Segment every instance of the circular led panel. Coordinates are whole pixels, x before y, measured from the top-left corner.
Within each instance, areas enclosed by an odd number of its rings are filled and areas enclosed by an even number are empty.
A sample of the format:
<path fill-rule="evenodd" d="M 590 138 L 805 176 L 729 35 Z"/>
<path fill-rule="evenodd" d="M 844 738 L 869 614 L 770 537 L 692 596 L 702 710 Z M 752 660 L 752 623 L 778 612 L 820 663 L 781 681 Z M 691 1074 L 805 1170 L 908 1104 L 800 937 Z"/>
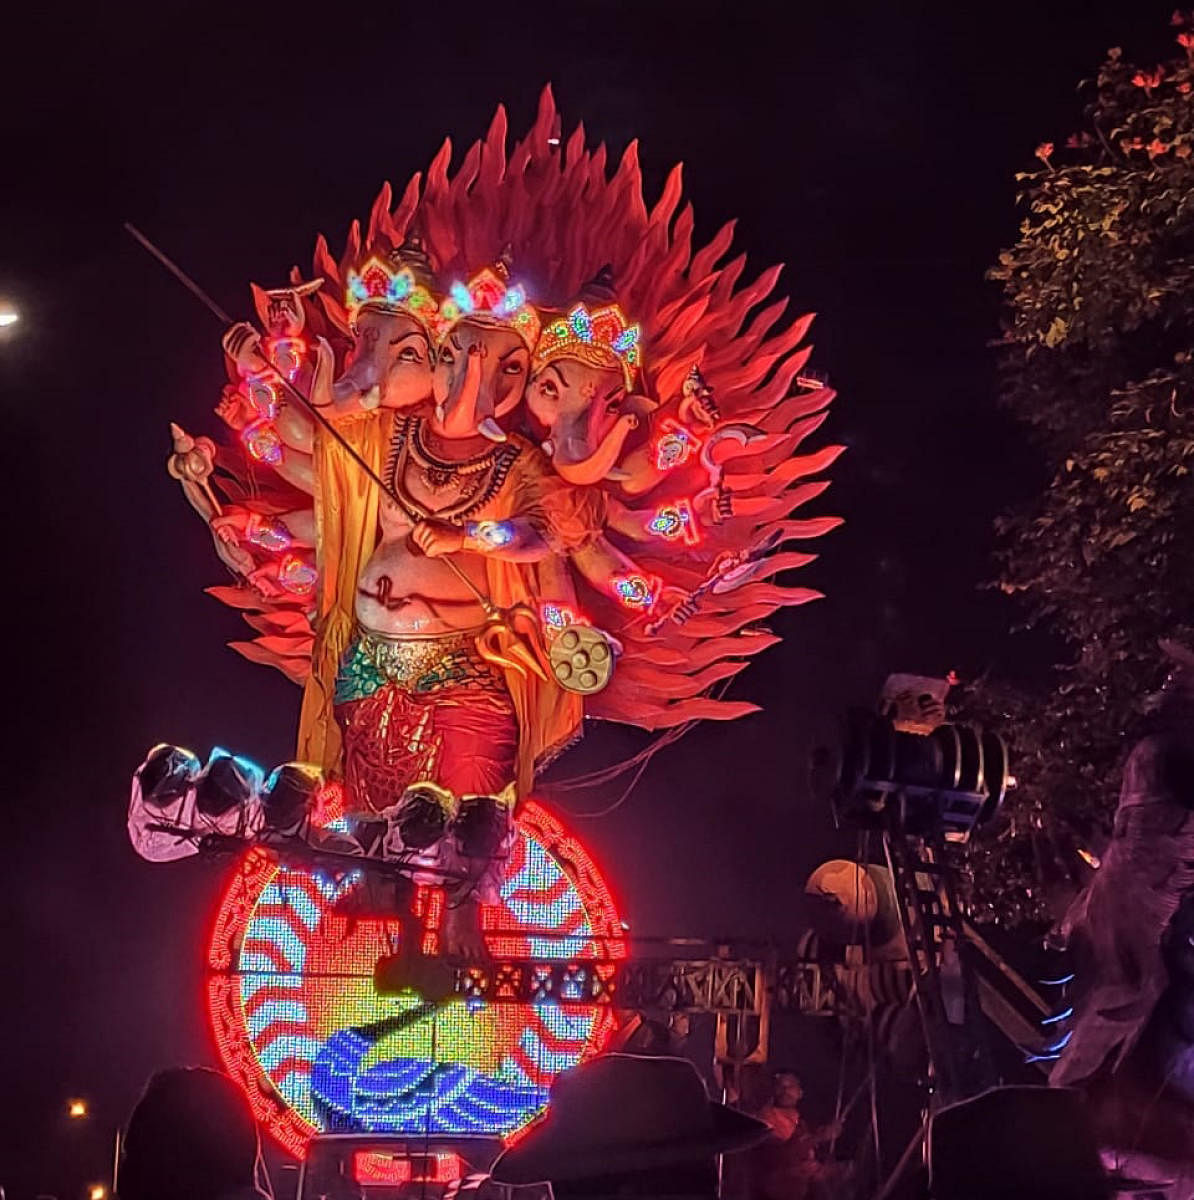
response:
<path fill-rule="evenodd" d="M 209 948 L 207 998 L 217 1049 L 225 1070 L 242 1085 L 261 1124 L 286 1149 L 300 1158 L 316 1132 L 346 1132 L 508 1136 L 541 1112 L 554 1076 L 602 1047 L 613 1027 L 610 1008 L 548 1002 L 520 1004 L 454 1000 L 437 1007 L 425 1004 L 416 993 L 379 996 L 372 981 L 375 963 L 398 948 L 398 921 L 354 916 L 350 895 L 363 884 L 359 870 L 340 876 L 287 865 L 257 848 L 242 858 L 222 897 Z M 624 931 L 608 889 L 583 846 L 544 809 L 531 801 L 523 807 L 499 903 L 484 910 L 485 943 L 494 959 L 613 959 L 625 956 Z M 431 938 L 442 910 L 442 894 L 423 887 L 416 896 L 415 913 Z"/>

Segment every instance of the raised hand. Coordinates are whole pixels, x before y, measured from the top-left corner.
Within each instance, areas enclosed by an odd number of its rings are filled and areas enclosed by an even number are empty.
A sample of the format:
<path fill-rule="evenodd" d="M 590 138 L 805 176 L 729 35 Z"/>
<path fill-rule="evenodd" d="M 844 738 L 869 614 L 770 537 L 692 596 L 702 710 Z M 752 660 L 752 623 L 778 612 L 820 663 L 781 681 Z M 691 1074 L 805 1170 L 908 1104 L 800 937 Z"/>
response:
<path fill-rule="evenodd" d="M 233 430 L 239 432 L 256 419 L 257 415 L 247 397 L 233 385 L 226 385 L 222 393 L 221 399 L 214 412 Z"/>
<path fill-rule="evenodd" d="M 251 324 L 239 321 L 228 329 L 222 339 L 222 346 L 242 374 L 254 373 L 269 365 L 262 350 L 260 336 Z"/>
<path fill-rule="evenodd" d="M 427 520 L 416 523 L 411 533 L 411 540 L 426 556 L 434 558 L 458 552 L 463 549 L 465 538 L 462 530 L 445 522 Z"/>

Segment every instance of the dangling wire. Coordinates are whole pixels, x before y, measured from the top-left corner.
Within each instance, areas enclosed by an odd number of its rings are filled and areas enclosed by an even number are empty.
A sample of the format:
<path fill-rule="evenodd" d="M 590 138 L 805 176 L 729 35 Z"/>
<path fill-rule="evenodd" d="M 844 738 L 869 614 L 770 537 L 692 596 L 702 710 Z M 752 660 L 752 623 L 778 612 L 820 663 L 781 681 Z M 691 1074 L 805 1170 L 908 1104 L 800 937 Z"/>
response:
<path fill-rule="evenodd" d="M 630 782 L 618 799 L 600 810 L 589 812 L 567 810 L 570 816 L 578 818 L 598 818 L 612 813 L 628 799 L 642 776 L 651 759 L 662 750 L 680 740 L 697 725 L 697 721 L 690 721 L 674 727 L 659 735 L 640 751 L 610 767 L 561 780 L 549 785 L 549 790 L 589 788 L 612 781 L 628 771 L 637 768 Z M 707 690 L 704 695 L 719 700 L 724 698 L 733 679 L 727 679 L 717 686 Z"/>
<path fill-rule="evenodd" d="M 828 1157 L 833 1157 L 837 1141 L 840 1135 L 840 1126 L 843 1120 L 843 1105 L 846 1073 L 852 1030 L 852 1022 L 844 1022 L 842 1032 L 842 1043 L 839 1062 L 834 1114 L 834 1125 L 835 1131 L 828 1145 Z M 861 916 L 861 879 L 865 866 L 861 859 L 861 846 L 860 841 L 856 850 L 855 867 L 855 890 L 854 909 L 851 919 L 847 947 L 856 946 Z"/>
<path fill-rule="evenodd" d="M 882 1177 L 882 1164 L 877 1095 L 877 1086 L 874 1005 L 868 1010 L 866 1024 L 872 1141 L 875 1158 L 877 1179 Z M 864 964 L 869 973 L 872 965 L 872 953 L 870 923 L 864 924 Z M 862 830 L 859 835 L 860 842 L 859 855 L 862 861 L 869 862 L 869 830 Z"/>
<path fill-rule="evenodd" d="M 607 783 L 651 758 L 661 750 L 677 741 L 693 728 L 696 722 L 687 722 L 664 732 L 652 740 L 646 747 L 632 755 L 608 767 L 555 781 L 548 785 L 549 789 L 587 789 Z"/>

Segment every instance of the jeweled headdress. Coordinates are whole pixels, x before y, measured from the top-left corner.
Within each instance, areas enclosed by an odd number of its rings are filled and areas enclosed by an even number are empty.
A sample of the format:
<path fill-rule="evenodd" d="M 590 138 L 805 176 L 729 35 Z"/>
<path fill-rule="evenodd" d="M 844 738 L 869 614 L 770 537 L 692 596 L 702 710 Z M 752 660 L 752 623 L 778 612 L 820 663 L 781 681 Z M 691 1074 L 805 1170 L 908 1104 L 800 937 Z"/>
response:
<path fill-rule="evenodd" d="M 419 283 L 411 266 L 406 264 L 398 251 L 387 261 L 375 255 L 371 257 L 357 270 L 350 269 L 347 274 L 345 300 L 350 322 L 354 324 L 357 313 L 367 308 L 410 315 L 431 333 L 435 330 L 439 306 L 430 291 Z"/>
<path fill-rule="evenodd" d="M 617 367 L 622 370 L 627 390 L 631 390 L 641 363 L 641 332 L 639 324 L 629 325 L 618 305 L 610 305 L 590 312 L 584 304 L 577 304 L 566 317 L 551 322 L 543 331 L 533 355 L 533 367 L 539 369 L 560 358 L 573 358 L 597 367 Z"/>
<path fill-rule="evenodd" d="M 466 283 L 454 282 L 441 302 L 439 310 L 441 338 L 456 324 L 463 320 L 472 320 L 481 324 L 511 328 L 518 335 L 532 352 L 540 336 L 541 322 L 538 313 L 528 302 L 525 291 L 519 284 L 509 285 L 497 269 L 486 267 Z"/>

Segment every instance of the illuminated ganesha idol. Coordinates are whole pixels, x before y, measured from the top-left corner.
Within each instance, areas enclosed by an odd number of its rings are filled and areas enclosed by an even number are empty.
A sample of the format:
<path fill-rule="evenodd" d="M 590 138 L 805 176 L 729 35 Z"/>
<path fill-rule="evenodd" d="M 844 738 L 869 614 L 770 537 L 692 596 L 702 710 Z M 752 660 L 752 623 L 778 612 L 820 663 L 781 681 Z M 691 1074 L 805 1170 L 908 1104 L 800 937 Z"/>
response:
<path fill-rule="evenodd" d="M 806 450 L 834 394 L 803 375 L 810 315 L 784 323 L 786 300 L 770 300 L 778 267 L 740 286 L 745 256 L 729 259 L 731 224 L 698 249 L 676 167 L 652 208 L 645 204 L 635 144 L 610 176 L 604 147 L 586 149 L 581 128 L 560 148 L 549 90 L 529 135 L 508 147 L 504 110 L 451 174 L 449 144 L 395 201 L 388 184 L 337 255 L 319 238 L 312 277 L 254 293 L 262 329 L 237 324 L 223 338 L 229 378 L 217 410 L 236 437 L 228 445 L 174 427 L 170 470 L 211 530 L 217 554 L 236 579 L 208 591 L 242 613 L 253 635 L 234 647 L 252 661 L 276 667 L 304 690 L 295 757 L 269 775 L 227 750 L 201 760 L 176 746 L 157 746 L 135 775 L 128 829 L 140 853 L 158 861 L 209 849 L 244 848 L 256 891 L 235 883 L 225 903 L 212 986 L 226 1061 L 297 1130 L 406 1119 L 405 1087 L 425 1096 L 426 1065 L 444 1054 L 460 1071 L 435 1075 L 436 1120 L 513 1129 L 540 1103 L 550 1070 L 600 1046 L 605 1021 L 561 1007 L 550 1015 L 438 1010 L 435 1019 L 350 989 L 338 1000 L 308 968 L 351 957 L 353 972 L 386 952 L 390 926 L 404 946 L 467 964 L 493 959 L 495 913 L 520 921 L 512 897 L 549 818 L 529 800 L 538 774 L 581 736 L 586 718 L 658 730 L 751 714 L 754 704 L 724 697 L 729 681 L 777 638 L 764 624 L 779 609 L 820 595 L 775 579 L 815 557 L 789 546 L 833 530 L 837 517 L 793 515 L 824 491 L 839 445 Z M 300 980 L 270 994 L 280 1016 L 261 1015 L 253 962 Z M 537 1021 L 539 1044 L 559 1050 L 530 1071 L 515 1048 Z M 568 909 L 573 866 L 560 859 L 544 894 Z M 521 949 L 551 959 L 580 953 L 553 938 Z M 594 912 L 577 892 L 593 933 L 616 929 L 612 909 Z M 443 906 L 434 938 L 424 946 L 427 905 Z M 283 891 L 295 899 L 294 913 L 275 911 Z"/>

